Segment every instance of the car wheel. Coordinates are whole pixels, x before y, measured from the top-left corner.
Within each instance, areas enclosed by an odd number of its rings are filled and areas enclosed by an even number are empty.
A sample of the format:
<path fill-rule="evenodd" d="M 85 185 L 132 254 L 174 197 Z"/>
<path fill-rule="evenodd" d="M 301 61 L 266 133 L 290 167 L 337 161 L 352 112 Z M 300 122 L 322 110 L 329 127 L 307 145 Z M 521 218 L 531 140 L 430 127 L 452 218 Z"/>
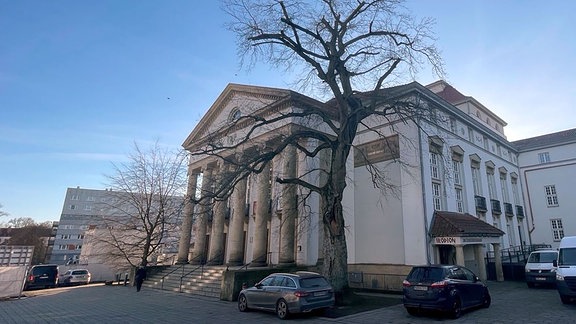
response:
<path fill-rule="evenodd" d="M 527 286 L 530 288 L 534 288 L 534 283 L 530 282 L 527 282 Z"/>
<path fill-rule="evenodd" d="M 484 297 L 482 305 L 483 308 L 489 308 L 491 304 L 491 297 L 488 291 L 486 291 L 484 295 Z"/>
<path fill-rule="evenodd" d="M 455 297 L 452 304 L 451 314 L 450 314 L 453 319 L 459 319 L 462 314 L 462 306 L 461 301 L 459 297 Z"/>
<path fill-rule="evenodd" d="M 246 296 L 242 294 L 242 295 L 239 296 L 238 301 L 238 308 L 240 312 L 245 312 L 249 310 L 247 301 Z"/>
<path fill-rule="evenodd" d="M 563 304 L 569 304 L 570 302 L 570 298 L 569 296 L 561 295 L 560 296 L 561 300 Z"/>
<path fill-rule="evenodd" d="M 284 299 L 280 299 L 277 303 L 276 308 L 276 313 L 278 317 L 279 318 L 283 320 L 284 319 L 288 318 L 289 314 L 288 307 L 286 302 Z"/>
<path fill-rule="evenodd" d="M 409 314 L 413 316 L 417 316 L 419 315 L 419 311 L 418 308 L 412 307 L 406 307 L 406 309 Z"/>

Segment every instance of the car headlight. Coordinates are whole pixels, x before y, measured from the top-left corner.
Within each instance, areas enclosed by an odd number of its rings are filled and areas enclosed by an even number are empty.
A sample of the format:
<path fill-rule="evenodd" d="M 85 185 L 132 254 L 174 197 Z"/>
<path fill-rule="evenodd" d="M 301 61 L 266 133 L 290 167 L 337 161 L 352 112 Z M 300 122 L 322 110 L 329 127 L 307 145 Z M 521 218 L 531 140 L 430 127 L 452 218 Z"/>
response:
<path fill-rule="evenodd" d="M 562 274 L 556 273 L 556 280 L 560 281 L 564 281 L 564 276 L 560 275 Z"/>
<path fill-rule="evenodd" d="M 525 267 L 525 272 L 528 273 L 530 272 L 530 270 L 526 268 Z"/>

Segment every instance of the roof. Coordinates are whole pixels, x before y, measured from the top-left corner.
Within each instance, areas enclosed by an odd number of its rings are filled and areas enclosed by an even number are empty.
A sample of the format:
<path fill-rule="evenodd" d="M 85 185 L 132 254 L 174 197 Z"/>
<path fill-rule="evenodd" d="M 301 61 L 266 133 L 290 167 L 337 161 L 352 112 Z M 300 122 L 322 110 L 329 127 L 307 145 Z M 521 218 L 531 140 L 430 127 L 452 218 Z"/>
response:
<path fill-rule="evenodd" d="M 576 128 L 571 129 L 539 136 L 529 138 L 512 142 L 512 146 L 513 145 L 520 151 L 525 151 L 537 148 L 553 146 L 572 142 L 576 142 Z"/>
<path fill-rule="evenodd" d="M 453 236 L 462 237 L 479 236 L 488 237 L 496 237 L 501 236 L 505 233 L 497 228 L 469 214 L 443 211 L 436 211 L 432 219 L 432 223 L 430 229 L 430 235 L 433 237 Z"/>

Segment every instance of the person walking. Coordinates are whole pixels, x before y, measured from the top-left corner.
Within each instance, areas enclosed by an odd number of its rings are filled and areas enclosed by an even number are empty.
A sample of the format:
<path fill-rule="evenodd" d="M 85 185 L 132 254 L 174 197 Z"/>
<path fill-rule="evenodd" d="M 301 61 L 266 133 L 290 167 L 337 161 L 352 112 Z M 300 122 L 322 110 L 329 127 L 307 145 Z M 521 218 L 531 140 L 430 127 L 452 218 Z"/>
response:
<path fill-rule="evenodd" d="M 139 266 L 135 274 L 135 279 L 137 292 L 139 292 L 141 289 L 143 281 L 146 279 L 146 270 L 144 266 Z"/>

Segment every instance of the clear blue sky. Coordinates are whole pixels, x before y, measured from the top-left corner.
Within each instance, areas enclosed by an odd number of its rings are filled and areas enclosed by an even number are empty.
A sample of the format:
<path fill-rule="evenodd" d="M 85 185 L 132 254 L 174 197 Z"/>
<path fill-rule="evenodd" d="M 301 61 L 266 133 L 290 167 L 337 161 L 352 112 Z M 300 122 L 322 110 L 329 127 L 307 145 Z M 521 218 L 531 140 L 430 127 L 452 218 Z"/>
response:
<path fill-rule="evenodd" d="M 11 217 L 30 217 L 38 221 L 59 220 L 66 188 L 78 186 L 93 189 L 105 189 L 106 180 L 103 175 L 112 173 L 111 163 L 120 161 L 132 150 L 134 141 L 143 146 L 158 140 L 165 145 L 179 147 L 201 117 L 229 82 L 288 88 L 291 78 L 269 68 L 264 64 L 250 73 L 239 70 L 234 36 L 223 27 L 228 18 L 220 10 L 217 1 L 168 0 L 164 1 L 138 0 L 0 0 L 0 204 Z M 509 123 L 505 130 L 510 141 L 576 127 L 576 36 L 575 2 L 566 0 L 537 1 L 459 0 L 411 0 L 405 4 L 419 17 L 428 16 L 437 19 L 436 32 L 448 73 L 447 80 L 463 93 L 474 97 Z M 420 83 L 427 84 L 436 80 L 429 72 L 417 77 Z"/>

